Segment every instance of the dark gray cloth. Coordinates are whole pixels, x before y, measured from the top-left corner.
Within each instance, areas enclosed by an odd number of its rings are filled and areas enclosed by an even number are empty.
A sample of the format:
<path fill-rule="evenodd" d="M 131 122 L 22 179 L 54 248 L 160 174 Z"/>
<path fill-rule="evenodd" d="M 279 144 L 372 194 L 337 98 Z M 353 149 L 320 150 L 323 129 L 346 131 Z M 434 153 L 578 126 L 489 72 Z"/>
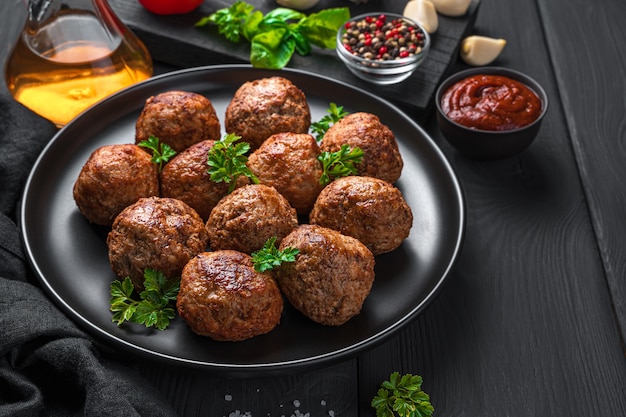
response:
<path fill-rule="evenodd" d="M 52 303 L 32 279 L 21 243 L 19 230 L 16 224 L 16 211 L 27 176 L 38 155 L 56 132 L 55 126 L 37 116 L 6 95 L 0 95 L 0 338 L 0 416 L 143 416 L 158 417 L 175 416 L 173 410 L 163 402 L 161 395 L 141 377 L 131 364 L 120 359 L 123 355 L 99 344 L 80 329 Z"/>

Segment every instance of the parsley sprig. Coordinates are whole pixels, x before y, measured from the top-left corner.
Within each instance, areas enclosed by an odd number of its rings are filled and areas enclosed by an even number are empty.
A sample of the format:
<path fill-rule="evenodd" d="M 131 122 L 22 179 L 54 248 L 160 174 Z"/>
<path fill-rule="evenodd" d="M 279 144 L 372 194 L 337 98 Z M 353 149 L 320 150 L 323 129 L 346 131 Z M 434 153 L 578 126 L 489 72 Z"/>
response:
<path fill-rule="evenodd" d="M 214 13 L 199 20 L 194 26 L 201 27 L 213 24 L 218 27 L 218 32 L 233 42 L 238 42 L 242 37 L 250 42 L 250 62 L 254 67 L 263 68 L 280 69 L 287 65 L 294 53 L 305 56 L 311 53 L 313 45 L 328 49 L 334 49 L 336 44 L 336 34 L 339 29 L 350 17 L 349 8 L 345 7 L 325 9 L 308 15 L 292 9 L 281 7 L 272 10 L 265 14 L 250 4 L 243 1 L 237 1 L 229 7 L 219 10 Z"/>
<path fill-rule="evenodd" d="M 375 397 L 372 399 L 371 406 L 375 409 L 377 417 L 395 417 L 396 415 L 400 417 L 422 417 L 433 416 L 434 408 L 430 402 L 430 396 L 421 390 L 421 386 L 423 381 L 421 376 L 418 375 L 406 374 L 402 376 L 397 372 L 391 373 L 390 380 L 383 382 Z"/>
<path fill-rule="evenodd" d="M 361 162 L 364 154 L 361 148 L 357 147 L 352 148 L 347 144 L 343 144 L 338 152 L 322 152 L 317 158 L 322 162 L 323 172 L 320 178 L 320 184 L 325 185 L 337 178 L 352 175 L 358 174 L 358 171 L 355 165 Z"/>
<path fill-rule="evenodd" d="M 317 142 L 321 142 L 328 129 L 334 124 L 350 113 L 344 111 L 343 106 L 338 106 L 334 103 L 331 102 L 327 110 L 327 114 L 318 121 L 311 124 L 310 128 L 311 132 L 315 135 Z"/>
<path fill-rule="evenodd" d="M 277 239 L 276 237 L 272 237 L 266 241 L 262 249 L 252 253 L 252 260 L 254 267 L 257 272 L 264 272 L 279 266 L 284 262 L 294 262 L 296 257 L 299 252 L 298 248 L 288 247 L 282 250 L 278 249 L 275 245 Z"/>
<path fill-rule="evenodd" d="M 235 189 L 238 177 L 244 175 L 251 179 L 253 183 L 259 183 L 258 179 L 246 165 L 248 158 L 246 155 L 250 149 L 250 144 L 246 142 L 235 143 L 242 137 L 234 134 L 230 133 L 223 137 L 220 141 L 217 141 L 209 151 L 207 156 L 208 172 L 212 181 L 217 182 L 224 182 L 229 184 L 229 193 Z"/>
<path fill-rule="evenodd" d="M 137 146 L 143 147 L 149 149 L 152 153 L 152 157 L 151 161 L 156 164 L 157 164 L 159 168 L 159 173 L 162 169 L 164 164 L 168 162 L 172 158 L 176 155 L 176 151 L 173 150 L 169 145 L 165 143 L 161 143 L 158 137 L 152 135 L 146 140 L 140 141 Z"/>
<path fill-rule="evenodd" d="M 179 289 L 180 281 L 176 279 L 169 280 L 163 273 L 147 268 L 144 273 L 144 290 L 139 293 L 139 299 L 137 299 L 131 279 L 127 276 L 123 281 L 115 280 L 111 283 L 110 292 L 111 296 L 110 303 L 110 309 L 113 313 L 112 321 L 120 325 L 126 321 L 142 324 L 148 327 L 156 326 L 160 330 L 166 329 L 171 321 L 175 316 L 174 306 Z"/>
<path fill-rule="evenodd" d="M 219 34 L 224 35 L 230 41 L 236 43 L 240 41 L 242 35 L 242 31 L 249 19 L 250 20 L 255 9 L 254 5 L 241 1 L 237 1 L 230 7 L 217 10 L 216 12 L 199 20 L 194 26 L 201 27 L 211 23 L 217 25 Z"/>

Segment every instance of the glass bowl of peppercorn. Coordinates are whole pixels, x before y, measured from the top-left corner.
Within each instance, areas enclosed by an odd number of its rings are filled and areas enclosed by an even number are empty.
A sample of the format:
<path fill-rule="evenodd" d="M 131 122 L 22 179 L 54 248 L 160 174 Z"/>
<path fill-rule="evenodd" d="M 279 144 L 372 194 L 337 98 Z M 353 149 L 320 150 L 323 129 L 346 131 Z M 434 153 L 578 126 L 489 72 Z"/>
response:
<path fill-rule="evenodd" d="M 336 51 L 338 56 L 352 73 L 362 79 L 378 85 L 385 85 L 397 83 L 408 79 L 427 56 L 431 41 L 427 31 L 416 22 L 404 16 L 391 13 L 382 12 L 364 14 L 351 18 L 338 30 Z"/>

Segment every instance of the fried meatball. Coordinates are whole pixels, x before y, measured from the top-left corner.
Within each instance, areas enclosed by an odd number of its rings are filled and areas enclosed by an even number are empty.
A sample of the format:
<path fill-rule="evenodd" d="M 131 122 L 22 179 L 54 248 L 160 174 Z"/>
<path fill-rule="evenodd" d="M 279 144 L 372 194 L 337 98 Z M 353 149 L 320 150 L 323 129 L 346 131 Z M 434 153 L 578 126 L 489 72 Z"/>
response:
<path fill-rule="evenodd" d="M 373 177 L 355 176 L 350 176 L 337 179 L 328 185 L 320 194 L 309 217 L 310 223 L 330 228 L 358 239 L 363 243 L 376 255 L 392 251 L 398 247 L 408 236 L 412 226 L 413 218 L 412 212 L 399 189 L 387 182 Z"/>
<path fill-rule="evenodd" d="M 108 253 L 112 270 L 120 279 L 129 275 L 136 289 L 143 289 L 144 271 L 149 268 L 160 271 L 170 279 L 179 277 L 185 264 L 196 255 L 207 248 L 208 236 L 202 219 L 192 208 L 180 200 L 169 198 L 150 197 L 141 199 L 125 209 L 117 216 L 107 237 Z"/>
<path fill-rule="evenodd" d="M 249 254 L 262 248 L 268 239 L 276 236 L 276 245 L 298 225 L 298 221 L 296 211 L 280 193 L 272 187 L 260 184 L 250 184 L 236 189 L 221 200 L 213 209 L 206 223 L 206 228 L 209 235 L 209 246 L 213 250 L 233 249 Z"/>
<path fill-rule="evenodd" d="M 297 248 L 299 252 L 295 262 L 282 264 L 274 273 L 281 291 L 293 306 L 315 322 L 326 325 L 337 326 L 346 322 L 351 318 L 360 313 L 362 306 L 372 287 L 375 275 L 374 269 L 375 259 L 371 251 L 356 239 L 342 234 L 334 230 L 315 225 L 301 225 L 282 240 L 280 247 L 281 251 L 288 247 Z"/>
<path fill-rule="evenodd" d="M 280 133 L 271 136 L 257 149 L 250 156 L 247 164 L 249 168 L 258 178 L 261 183 L 274 187 L 283 195 L 296 210 L 299 215 L 308 215 L 319 193 L 323 187 L 319 182 L 323 171 L 321 162 L 317 159 L 320 153 L 316 140 L 310 134 Z"/>
<path fill-rule="evenodd" d="M 400 177 L 403 166 L 403 162 L 395 136 L 388 126 L 384 125 L 376 115 L 363 112 L 356 112 L 348 115 L 332 125 L 324 135 L 320 148 L 324 152 L 335 152 L 340 150 L 342 144 L 347 144 L 352 147 L 358 147 L 363 150 L 364 155 L 362 161 L 355 165 L 359 175 L 375 177 L 393 183 Z"/>
<path fill-rule="evenodd" d="M 242 85 L 235 93 L 225 112 L 225 131 L 241 136 L 243 141 L 248 142 L 253 150 L 257 148 L 270 136 L 275 133 L 288 132 L 307 133 L 311 123 L 310 109 L 304 93 L 288 79 L 276 76 L 247 82 Z"/>
<path fill-rule="evenodd" d="M 151 160 L 151 156 L 135 144 L 121 144 L 101 146 L 92 153 L 82 168 L 73 187 L 73 197 L 77 206 L 82 214 L 92 223 L 105 226 L 111 226 L 115 217 L 126 207 L 144 197 L 155 196 L 159 195 L 159 188 L 158 167 Z"/>
<path fill-rule="evenodd" d="M 191 145 L 204 140 L 219 140 L 221 136 L 221 126 L 212 102 L 207 98 L 197 93 L 172 90 L 148 98 L 136 122 L 136 129 L 135 140 L 137 144 L 153 135 L 159 138 L 162 143 L 166 143 L 176 151 L 180 152 Z"/>
<path fill-rule="evenodd" d="M 220 341 L 240 341 L 269 332 L 279 324 L 283 308 L 282 296 L 272 275 L 255 271 L 249 255 L 232 250 L 204 252 L 192 259 L 183 269 L 176 305 L 178 312 L 194 333 Z"/>
<path fill-rule="evenodd" d="M 179 199 L 186 203 L 198 212 L 205 222 L 207 220 L 213 207 L 227 194 L 230 184 L 223 182 L 212 181 L 208 172 L 207 157 L 209 151 L 216 141 L 206 140 L 191 146 L 178 154 L 165 165 L 160 174 L 161 196 Z M 245 185 L 250 182 L 246 176 L 240 176 L 237 181 L 237 186 Z"/>

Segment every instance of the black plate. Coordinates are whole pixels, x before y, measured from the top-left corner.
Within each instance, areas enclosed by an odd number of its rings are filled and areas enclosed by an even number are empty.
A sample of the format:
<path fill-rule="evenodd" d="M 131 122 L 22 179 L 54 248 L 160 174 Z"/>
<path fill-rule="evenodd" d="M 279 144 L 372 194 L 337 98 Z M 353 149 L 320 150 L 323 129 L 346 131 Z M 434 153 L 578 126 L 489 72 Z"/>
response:
<path fill-rule="evenodd" d="M 44 289 L 61 308 L 92 334 L 119 347 L 156 359 L 175 364 L 184 364 L 228 372 L 279 371 L 324 364 L 349 357 L 389 337 L 418 314 L 442 285 L 459 252 L 464 231 L 465 215 L 461 190 L 453 170 L 435 144 L 421 128 L 394 106 L 366 92 L 332 80 L 296 70 L 269 71 L 230 65 L 197 68 L 166 74 L 131 87 L 101 102 L 71 122 L 54 137 L 38 159 L 26 184 L 20 216 L 24 244 L 32 265 Z M 221 118 L 236 89 L 246 81 L 279 74 L 288 78 L 306 93 L 314 121 L 325 115 L 330 101 L 342 105 L 348 112 L 363 111 L 374 113 L 393 130 L 399 143 L 405 166 L 398 184 L 414 214 L 414 223 L 409 238 L 394 252 L 376 257 L 376 280 L 360 314 L 340 327 L 325 327 L 310 321 L 287 304 L 280 325 L 268 334 L 241 342 L 217 342 L 193 334 L 179 317 L 166 331 L 159 331 L 135 325 L 118 326 L 112 322 L 109 307 L 109 286 L 114 277 L 108 262 L 106 239 L 107 228 L 91 226 L 76 208 L 72 195 L 72 188 L 80 170 L 93 150 L 105 144 L 134 143 L 134 125 L 147 97 L 172 89 L 198 92 L 210 98 Z"/>

